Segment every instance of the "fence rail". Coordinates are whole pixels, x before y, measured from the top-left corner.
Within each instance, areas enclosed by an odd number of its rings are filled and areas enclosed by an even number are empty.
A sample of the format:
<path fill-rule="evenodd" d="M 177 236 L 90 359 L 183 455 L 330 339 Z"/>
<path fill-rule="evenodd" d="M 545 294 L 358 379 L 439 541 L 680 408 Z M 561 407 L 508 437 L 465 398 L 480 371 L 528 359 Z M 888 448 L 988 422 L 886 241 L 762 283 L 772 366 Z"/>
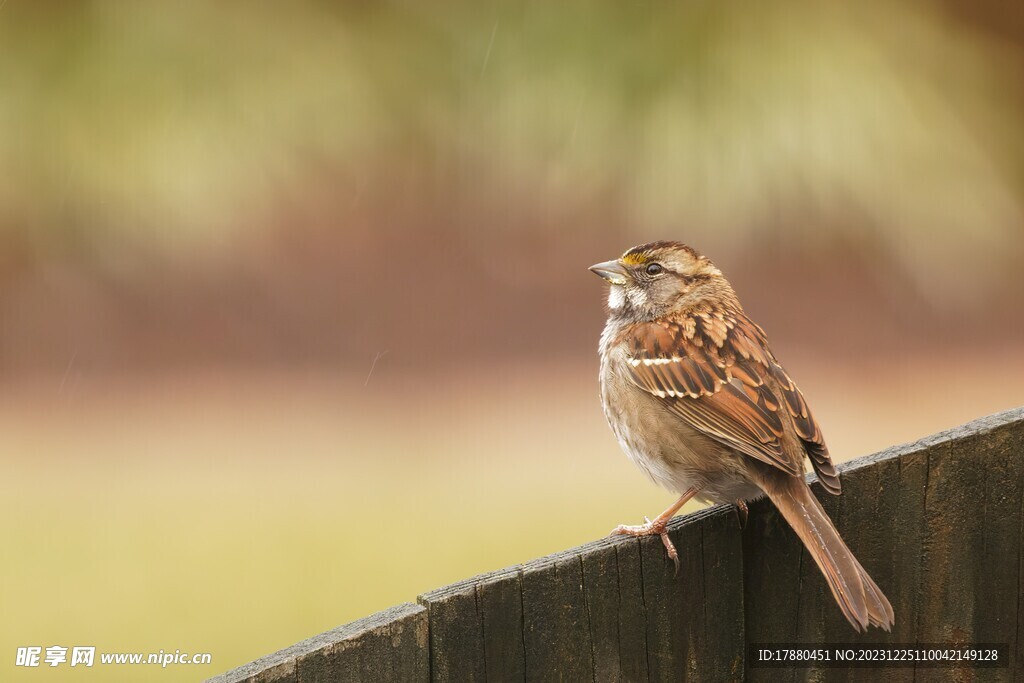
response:
<path fill-rule="evenodd" d="M 767 669 L 751 667 L 746 655 L 750 643 L 1004 643 L 1009 645 L 1006 668 L 959 671 L 961 680 L 1024 680 L 1024 407 L 983 418 L 960 427 L 843 464 L 843 495 L 825 496 L 817 482 L 812 487 L 853 551 L 891 600 L 897 618 L 892 632 L 855 633 L 843 618 L 818 571 L 791 530 L 766 500 L 751 505 L 748 524 L 741 530 L 732 506 L 717 506 L 675 519 L 669 528 L 683 564 L 677 576 L 658 538 L 608 538 L 531 562 L 467 580 L 418 596 L 418 604 L 408 603 L 345 625 L 211 679 L 214 683 L 307 683 L 315 681 L 484 681 L 549 680 L 579 681 L 880 680 L 878 669 Z M 886 669 L 885 680 L 949 680 L 948 668 Z"/>

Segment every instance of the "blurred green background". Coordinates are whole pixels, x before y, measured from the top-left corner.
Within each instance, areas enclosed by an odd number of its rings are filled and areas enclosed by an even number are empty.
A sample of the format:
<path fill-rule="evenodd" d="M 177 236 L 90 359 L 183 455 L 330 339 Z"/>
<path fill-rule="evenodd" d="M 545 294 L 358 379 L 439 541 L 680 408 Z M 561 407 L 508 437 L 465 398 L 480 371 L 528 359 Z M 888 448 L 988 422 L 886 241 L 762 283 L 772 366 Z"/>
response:
<path fill-rule="evenodd" d="M 61 2 L 0 4 L 0 542 L 3 548 L 0 679 L 195 681 L 446 583 L 578 544 L 662 510 L 673 496 L 652 487 L 619 452 L 598 406 L 596 344 L 603 321 L 603 287 L 585 268 L 650 239 L 682 239 L 711 256 L 725 272 L 812 404 L 840 461 L 1022 403 L 1024 379 L 1024 15 L 1018 2 L 619 2 Z M 210 667 L 15 668 L 17 646 L 92 645 L 107 652 L 211 652 Z"/>

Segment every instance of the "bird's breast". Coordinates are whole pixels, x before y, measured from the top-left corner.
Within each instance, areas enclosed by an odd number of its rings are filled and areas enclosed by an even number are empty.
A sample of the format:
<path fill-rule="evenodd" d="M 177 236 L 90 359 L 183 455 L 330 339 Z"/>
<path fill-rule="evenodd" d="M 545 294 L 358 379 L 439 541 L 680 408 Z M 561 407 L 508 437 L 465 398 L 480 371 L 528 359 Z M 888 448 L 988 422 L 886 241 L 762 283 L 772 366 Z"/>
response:
<path fill-rule="evenodd" d="M 602 354 L 601 373 L 601 399 L 605 416 L 622 449 L 634 464 L 658 485 L 680 494 L 691 488 L 701 489 L 700 498 L 714 502 L 726 502 L 757 496 L 758 490 L 750 486 L 745 474 L 743 457 L 697 430 L 671 409 L 671 404 L 639 388 L 633 383 L 626 358 L 612 351 Z"/>
<path fill-rule="evenodd" d="M 602 367 L 602 405 L 605 416 L 622 449 L 634 464 L 658 484 L 668 489 L 679 492 L 685 491 L 694 484 L 691 465 L 701 457 L 693 449 L 692 431 L 655 398 L 635 386 L 629 376 L 625 363 L 610 359 Z"/>

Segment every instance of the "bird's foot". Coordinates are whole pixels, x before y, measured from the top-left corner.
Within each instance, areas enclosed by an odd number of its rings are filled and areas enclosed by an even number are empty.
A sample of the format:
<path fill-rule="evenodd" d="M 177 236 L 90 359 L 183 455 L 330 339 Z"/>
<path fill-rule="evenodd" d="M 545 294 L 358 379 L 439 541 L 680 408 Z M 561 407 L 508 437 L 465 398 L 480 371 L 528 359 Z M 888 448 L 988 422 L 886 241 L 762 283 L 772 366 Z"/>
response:
<path fill-rule="evenodd" d="M 678 554 L 667 532 L 667 520 L 659 518 L 653 521 L 645 517 L 645 525 L 618 525 L 609 535 L 626 535 L 638 537 L 653 535 L 659 536 L 667 552 L 668 557 L 674 562 L 676 576 L 678 575 L 680 564 Z"/>
<path fill-rule="evenodd" d="M 748 519 L 748 506 L 744 500 L 737 500 L 736 503 L 737 513 L 740 529 L 744 529 Z"/>

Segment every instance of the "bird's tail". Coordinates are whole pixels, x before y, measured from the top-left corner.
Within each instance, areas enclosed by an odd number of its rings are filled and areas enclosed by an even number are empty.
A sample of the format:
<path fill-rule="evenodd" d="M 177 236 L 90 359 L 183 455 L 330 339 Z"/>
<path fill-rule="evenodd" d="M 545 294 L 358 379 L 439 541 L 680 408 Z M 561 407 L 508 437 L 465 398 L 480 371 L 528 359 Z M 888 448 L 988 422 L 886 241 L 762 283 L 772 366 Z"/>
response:
<path fill-rule="evenodd" d="M 894 621 L 894 612 L 888 600 L 851 552 L 802 477 L 784 476 L 774 478 L 763 487 L 768 496 L 799 537 L 825 577 L 833 595 L 844 615 L 857 631 L 864 631 L 869 624 L 889 631 Z"/>

